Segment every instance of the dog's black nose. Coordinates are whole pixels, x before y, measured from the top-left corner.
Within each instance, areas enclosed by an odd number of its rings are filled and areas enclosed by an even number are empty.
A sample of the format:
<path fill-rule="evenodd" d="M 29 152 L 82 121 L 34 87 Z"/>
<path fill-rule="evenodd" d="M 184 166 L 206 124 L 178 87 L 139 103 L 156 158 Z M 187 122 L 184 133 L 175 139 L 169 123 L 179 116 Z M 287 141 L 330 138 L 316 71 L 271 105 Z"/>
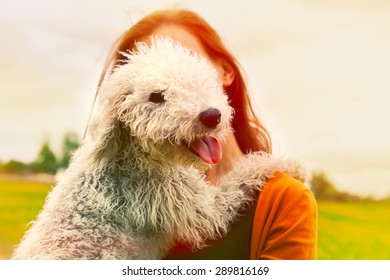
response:
<path fill-rule="evenodd" d="M 199 119 L 202 124 L 208 128 L 216 128 L 216 126 L 220 123 L 221 119 L 221 113 L 218 109 L 214 108 L 211 108 L 200 113 L 199 115 Z"/>

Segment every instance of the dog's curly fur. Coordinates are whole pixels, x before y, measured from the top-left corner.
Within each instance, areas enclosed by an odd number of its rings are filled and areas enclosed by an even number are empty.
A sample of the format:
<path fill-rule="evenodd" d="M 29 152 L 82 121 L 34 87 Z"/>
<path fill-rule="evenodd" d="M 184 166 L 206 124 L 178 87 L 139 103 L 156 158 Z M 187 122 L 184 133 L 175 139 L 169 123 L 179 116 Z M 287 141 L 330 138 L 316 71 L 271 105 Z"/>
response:
<path fill-rule="evenodd" d="M 98 108 L 92 116 L 86 137 L 74 156 L 70 165 L 63 178 L 48 196 L 43 210 L 26 234 L 14 254 L 13 259 L 157 259 L 163 257 L 175 241 L 185 242 L 196 248 L 202 247 L 206 239 L 217 238 L 226 233 L 230 222 L 235 219 L 240 208 L 251 202 L 254 193 L 277 171 L 287 171 L 299 177 L 303 176 L 299 166 L 288 164 L 262 153 L 249 154 L 243 161 L 237 163 L 232 171 L 222 179 L 218 187 L 207 184 L 202 171 L 209 167 L 200 158 L 189 150 L 190 143 L 203 137 L 212 136 L 222 141 L 229 130 L 232 112 L 215 70 L 206 59 L 202 58 L 168 38 L 152 38 L 151 46 L 139 42 L 136 51 L 124 53 L 125 60 L 118 66 L 99 90 Z M 217 108 L 221 113 L 220 123 L 214 128 L 205 127 L 199 120 L 199 113 L 210 108 Z M 153 93 L 161 94 L 157 103 L 150 100 Z"/>

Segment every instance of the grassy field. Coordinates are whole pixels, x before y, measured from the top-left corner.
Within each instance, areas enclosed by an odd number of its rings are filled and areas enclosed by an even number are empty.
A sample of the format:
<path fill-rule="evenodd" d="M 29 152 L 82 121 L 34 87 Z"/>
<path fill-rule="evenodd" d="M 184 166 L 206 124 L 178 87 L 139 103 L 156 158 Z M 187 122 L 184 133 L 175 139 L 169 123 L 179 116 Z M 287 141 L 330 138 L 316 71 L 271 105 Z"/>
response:
<path fill-rule="evenodd" d="M 390 259 L 390 203 L 349 203 L 327 202 L 319 202 L 319 230 L 318 259 L 327 259 L 338 260 L 347 259 L 351 260 L 368 259 Z M 42 183 L 4 181 L 0 183 L 0 259 L 8 259 L 12 252 L 13 246 L 19 242 L 25 231 L 29 222 L 35 219 L 44 202 L 47 193 L 51 188 L 50 184 Z"/>
<path fill-rule="evenodd" d="M 34 220 L 42 207 L 46 196 L 48 192 L 51 188 L 50 184 L 44 183 L 29 182 L 5 181 L 1 181 L 0 184 L 0 259 L 8 259 L 12 252 L 14 245 L 18 244 L 28 226 L 27 225 L 30 221 Z"/>
<path fill-rule="evenodd" d="M 338 260 L 342 259 L 353 260 L 369 260 L 390 259 L 390 203 L 371 202 L 349 203 L 327 202 L 318 202 L 319 214 L 318 259 L 333 259 Z"/>

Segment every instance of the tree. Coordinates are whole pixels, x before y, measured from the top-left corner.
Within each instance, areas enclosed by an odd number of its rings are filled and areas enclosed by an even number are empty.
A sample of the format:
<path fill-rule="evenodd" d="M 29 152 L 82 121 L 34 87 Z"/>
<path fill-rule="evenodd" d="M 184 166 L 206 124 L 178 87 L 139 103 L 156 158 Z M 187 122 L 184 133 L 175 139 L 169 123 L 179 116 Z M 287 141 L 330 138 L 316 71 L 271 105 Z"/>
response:
<path fill-rule="evenodd" d="M 28 168 L 26 164 L 20 161 L 14 160 L 10 160 L 10 161 L 4 164 L 2 164 L 0 171 L 7 173 L 23 173 L 28 171 Z"/>
<path fill-rule="evenodd" d="M 329 180 L 323 172 L 314 172 L 310 183 L 312 192 L 313 192 L 316 198 L 316 199 L 321 200 L 334 199 L 338 193 L 334 185 Z"/>
<path fill-rule="evenodd" d="M 348 193 L 348 192 L 339 191 L 329 180 L 323 172 L 314 172 L 312 179 L 310 183 L 311 184 L 311 188 L 317 200 L 330 200 L 348 202 L 368 201 L 372 201 L 372 199 L 367 197 L 361 197 L 357 195 Z"/>
<path fill-rule="evenodd" d="M 58 164 L 57 159 L 54 153 L 51 149 L 48 141 L 45 141 L 39 153 L 35 162 L 31 164 L 31 166 L 34 170 L 36 172 L 41 172 L 46 173 L 55 174 L 58 168 Z"/>
<path fill-rule="evenodd" d="M 42 173 L 55 174 L 59 168 L 67 168 L 70 160 L 74 152 L 79 146 L 79 141 L 76 133 L 72 132 L 67 132 L 64 136 L 62 144 L 62 151 L 61 156 L 57 157 L 51 148 L 48 140 L 46 139 L 43 144 L 35 160 L 30 163 L 26 163 L 15 160 L 11 160 L 5 164 L 0 161 L 0 172 L 13 173 Z"/>

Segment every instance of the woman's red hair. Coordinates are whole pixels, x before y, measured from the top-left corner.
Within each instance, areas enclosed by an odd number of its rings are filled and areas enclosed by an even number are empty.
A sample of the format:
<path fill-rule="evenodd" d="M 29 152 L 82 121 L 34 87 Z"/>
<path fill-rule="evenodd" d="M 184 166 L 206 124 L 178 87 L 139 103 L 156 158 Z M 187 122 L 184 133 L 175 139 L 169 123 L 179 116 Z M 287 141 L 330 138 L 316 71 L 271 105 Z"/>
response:
<path fill-rule="evenodd" d="M 139 41 L 152 33 L 155 29 L 164 24 L 172 24 L 177 25 L 185 29 L 198 39 L 204 49 L 212 59 L 217 59 L 230 66 L 234 73 L 234 79 L 230 86 L 224 87 L 229 97 L 230 104 L 233 108 L 235 113 L 233 118 L 232 125 L 235 137 L 242 152 L 247 153 L 251 151 L 263 151 L 271 153 L 271 142 L 270 137 L 267 131 L 258 119 L 253 111 L 247 91 L 246 85 L 237 60 L 228 52 L 216 31 L 201 17 L 192 11 L 175 9 L 159 10 L 147 15 L 120 36 L 114 44 L 105 64 L 99 84 L 103 82 L 106 76 L 110 74 L 115 65 L 118 65 L 123 58 L 120 53 L 135 47 L 135 42 Z"/>

